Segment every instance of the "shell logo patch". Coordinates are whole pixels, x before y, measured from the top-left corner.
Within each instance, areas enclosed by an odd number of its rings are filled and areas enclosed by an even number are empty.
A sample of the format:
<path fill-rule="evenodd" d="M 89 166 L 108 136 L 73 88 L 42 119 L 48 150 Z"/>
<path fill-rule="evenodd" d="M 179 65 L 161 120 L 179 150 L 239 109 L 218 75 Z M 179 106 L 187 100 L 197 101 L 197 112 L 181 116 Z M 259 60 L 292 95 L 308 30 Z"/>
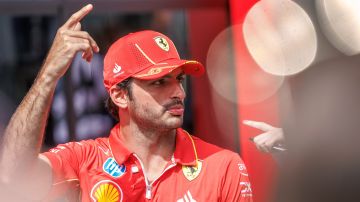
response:
<path fill-rule="evenodd" d="M 169 45 L 166 39 L 162 37 L 158 36 L 159 37 L 155 37 L 154 39 L 157 45 L 162 49 L 166 51 L 169 51 Z"/>
<path fill-rule="evenodd" d="M 202 168 L 202 163 L 201 161 L 197 161 L 197 166 L 182 166 L 182 170 L 185 177 L 190 181 L 194 180 L 200 173 Z"/>
<path fill-rule="evenodd" d="M 123 198 L 123 194 L 121 189 L 119 185 L 112 181 L 108 180 L 103 180 L 94 185 L 91 192 L 91 198 L 92 198 L 94 202 L 122 202 Z"/>
<path fill-rule="evenodd" d="M 108 158 L 103 165 L 103 169 L 106 173 L 115 178 L 117 178 L 121 176 L 125 173 L 126 169 L 125 165 L 124 164 L 120 165 L 116 162 L 114 158 Z"/>

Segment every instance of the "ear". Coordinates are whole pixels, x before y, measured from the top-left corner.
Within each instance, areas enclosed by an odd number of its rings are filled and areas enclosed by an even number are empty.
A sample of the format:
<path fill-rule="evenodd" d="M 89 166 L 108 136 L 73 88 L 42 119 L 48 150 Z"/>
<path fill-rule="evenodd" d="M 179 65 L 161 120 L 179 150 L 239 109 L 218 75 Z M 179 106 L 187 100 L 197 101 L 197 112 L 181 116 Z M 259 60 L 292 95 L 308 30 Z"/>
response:
<path fill-rule="evenodd" d="M 126 90 L 117 88 L 116 85 L 110 88 L 109 93 L 111 98 L 115 105 L 116 104 L 119 108 L 126 109 L 128 106 L 128 95 Z"/>

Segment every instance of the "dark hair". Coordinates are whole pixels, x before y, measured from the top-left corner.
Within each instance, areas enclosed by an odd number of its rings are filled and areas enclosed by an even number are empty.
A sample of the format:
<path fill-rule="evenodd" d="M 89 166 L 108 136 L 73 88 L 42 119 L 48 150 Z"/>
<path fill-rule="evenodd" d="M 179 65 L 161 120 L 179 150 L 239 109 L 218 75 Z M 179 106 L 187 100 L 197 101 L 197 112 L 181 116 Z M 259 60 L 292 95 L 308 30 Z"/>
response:
<path fill-rule="evenodd" d="M 110 96 L 106 99 L 105 103 L 105 107 L 110 114 L 115 120 L 119 121 L 118 108 L 118 107 L 112 100 Z M 130 77 L 121 82 L 117 84 L 116 83 L 117 88 L 126 90 L 128 94 L 130 100 L 132 100 L 133 99 L 131 89 L 131 84 L 133 80 L 131 77 Z"/>

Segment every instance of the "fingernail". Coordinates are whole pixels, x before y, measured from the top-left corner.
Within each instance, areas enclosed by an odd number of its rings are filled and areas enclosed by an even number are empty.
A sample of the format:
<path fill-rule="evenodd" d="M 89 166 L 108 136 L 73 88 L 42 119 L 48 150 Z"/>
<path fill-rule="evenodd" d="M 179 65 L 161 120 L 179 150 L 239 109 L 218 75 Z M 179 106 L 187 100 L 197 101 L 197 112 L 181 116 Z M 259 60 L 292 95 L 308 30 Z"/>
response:
<path fill-rule="evenodd" d="M 92 9 L 93 5 L 92 7 L 92 4 L 87 4 L 89 5 L 86 5 L 85 9 L 88 10 Z"/>

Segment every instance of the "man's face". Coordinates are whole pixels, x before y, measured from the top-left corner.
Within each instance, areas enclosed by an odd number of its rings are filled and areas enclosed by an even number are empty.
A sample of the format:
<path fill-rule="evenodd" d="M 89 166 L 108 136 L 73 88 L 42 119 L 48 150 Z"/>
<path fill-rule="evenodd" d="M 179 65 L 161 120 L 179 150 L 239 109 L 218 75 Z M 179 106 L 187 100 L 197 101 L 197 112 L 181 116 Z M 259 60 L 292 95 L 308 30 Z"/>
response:
<path fill-rule="evenodd" d="M 128 107 L 130 118 L 133 121 L 141 128 L 161 130 L 175 129 L 182 126 L 183 120 L 185 93 L 182 84 L 185 78 L 185 75 L 180 67 L 167 75 L 155 80 L 142 80 L 134 79 L 132 86 L 132 100 L 129 101 Z"/>

